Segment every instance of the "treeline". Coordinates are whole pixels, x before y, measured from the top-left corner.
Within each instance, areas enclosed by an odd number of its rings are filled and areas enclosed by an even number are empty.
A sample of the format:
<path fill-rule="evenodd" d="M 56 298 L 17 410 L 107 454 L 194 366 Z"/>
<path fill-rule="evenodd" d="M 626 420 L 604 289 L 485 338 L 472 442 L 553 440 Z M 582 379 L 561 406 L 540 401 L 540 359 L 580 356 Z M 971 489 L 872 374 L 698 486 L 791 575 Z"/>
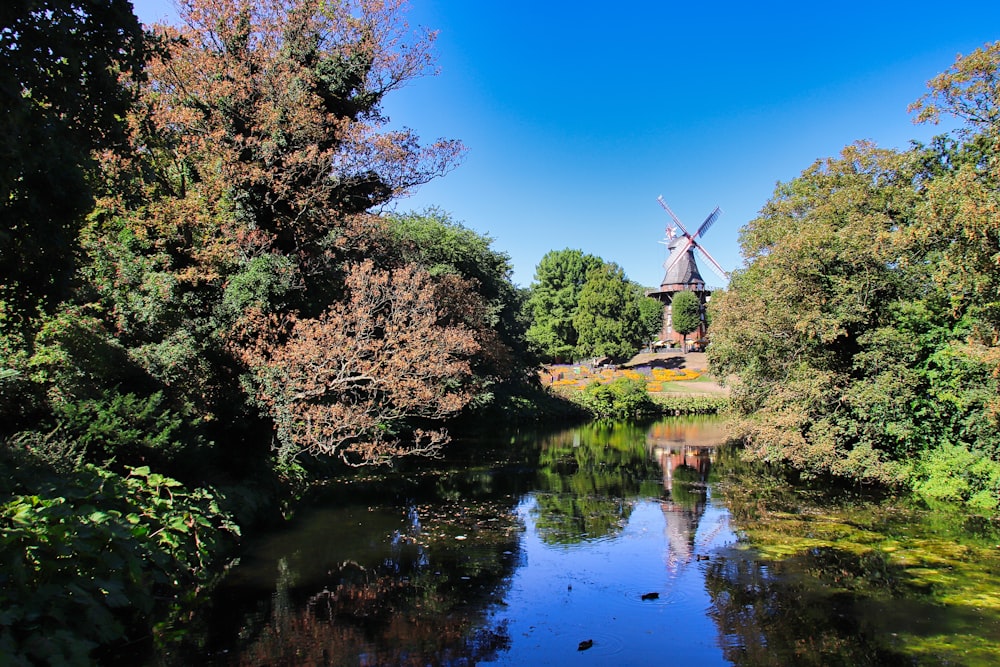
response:
<path fill-rule="evenodd" d="M 457 141 L 420 142 L 409 130 L 392 129 L 380 109 L 385 95 L 432 69 L 432 33 L 410 32 L 398 2 L 260 2 L 188 0 L 179 4 L 181 23 L 144 32 L 127 0 L 24 0 L 0 12 L 0 82 L 10 105 L 0 120 L 0 453 L 5 472 L 0 481 L 0 655 L 4 664 L 90 664 L 128 643 L 150 641 L 150 617 L 162 615 L 214 575 L 220 553 L 272 498 L 338 465 L 355 465 L 438 451 L 448 440 L 444 422 L 480 409 L 501 409 L 535 375 L 508 256 L 440 211 L 387 215 L 387 206 L 411 189 L 454 168 L 464 151 Z"/>
<path fill-rule="evenodd" d="M 929 92 L 911 108 L 927 123 L 949 115 L 961 120 L 959 131 L 902 151 L 883 150 L 864 142 L 846 147 L 839 157 L 818 161 L 792 181 L 778 186 L 773 197 L 740 233 L 746 268 L 735 272 L 727 292 L 714 295 L 712 342 L 708 352 L 713 373 L 731 382 L 732 400 L 749 457 L 790 464 L 807 474 L 911 488 L 928 497 L 966 503 L 990 511 L 1000 503 L 1000 99 L 1000 41 L 958 58 L 952 67 L 929 83 Z"/>
<path fill-rule="evenodd" d="M 646 296 L 646 288 L 628 279 L 620 266 L 579 250 L 568 249 L 549 251 L 537 266 L 524 308 L 529 327 L 525 335 L 532 348 L 546 362 L 567 362 L 592 357 L 630 358 L 648 343 L 658 338 L 663 322 L 663 304 L 656 299 Z"/>

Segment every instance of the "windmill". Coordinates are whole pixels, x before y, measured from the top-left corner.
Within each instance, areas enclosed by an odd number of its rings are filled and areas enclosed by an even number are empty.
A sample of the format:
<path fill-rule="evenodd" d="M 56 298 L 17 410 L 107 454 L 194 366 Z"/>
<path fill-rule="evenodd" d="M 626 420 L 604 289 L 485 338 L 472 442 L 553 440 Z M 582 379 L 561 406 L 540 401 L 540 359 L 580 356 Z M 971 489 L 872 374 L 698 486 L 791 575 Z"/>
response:
<path fill-rule="evenodd" d="M 671 252 L 663 265 L 666 271 L 659 290 L 650 291 L 648 295 L 661 301 L 664 305 L 664 318 L 661 340 L 654 344 L 654 350 L 658 344 L 667 345 L 671 340 L 685 345 L 685 336 L 674 331 L 672 327 L 672 304 L 675 293 L 686 291 L 693 292 L 697 295 L 702 308 L 702 325 L 693 333 L 698 345 L 703 344 L 706 331 L 706 325 L 703 311 L 711 293 L 700 273 L 695 258 L 695 249 L 701 253 L 715 272 L 727 282 L 729 278 L 728 274 L 722 267 L 698 242 L 721 215 L 721 209 L 717 207 L 704 221 L 694 234 L 689 233 L 683 224 L 666 203 L 661 195 L 656 199 L 663 209 L 668 213 L 675 227 L 668 225 L 666 232 L 667 239 L 663 241 Z"/>
<path fill-rule="evenodd" d="M 662 208 L 667 212 L 681 234 L 676 233 L 673 227 L 668 226 L 666 244 L 671 253 L 664 264 L 666 271 L 661 287 L 662 291 L 679 291 L 684 289 L 705 290 L 704 281 L 698 269 L 694 254 L 696 248 L 708 262 L 710 266 L 723 280 L 728 281 L 729 275 L 698 241 L 718 219 L 722 213 L 719 206 L 707 217 L 694 234 L 689 233 L 680 220 L 669 207 L 661 195 L 656 199 Z"/>

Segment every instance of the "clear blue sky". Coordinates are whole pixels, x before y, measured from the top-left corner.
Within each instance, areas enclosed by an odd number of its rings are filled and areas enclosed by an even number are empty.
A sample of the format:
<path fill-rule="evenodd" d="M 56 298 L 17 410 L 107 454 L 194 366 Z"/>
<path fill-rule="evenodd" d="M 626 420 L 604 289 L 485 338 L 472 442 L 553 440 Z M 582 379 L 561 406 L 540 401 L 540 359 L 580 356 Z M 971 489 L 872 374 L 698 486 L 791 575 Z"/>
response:
<path fill-rule="evenodd" d="M 463 140 L 469 151 L 460 167 L 397 204 L 400 210 L 439 206 L 468 227 L 494 238 L 494 248 L 511 255 L 515 283 L 527 286 L 541 257 L 550 250 L 574 247 L 620 264 L 631 279 L 648 286 L 659 286 L 667 251 L 661 243 L 668 218 L 655 199 L 660 194 L 692 232 L 717 205 L 724 213 L 704 239 L 704 247 L 729 271 L 742 265 L 737 234 L 772 195 L 776 183 L 789 181 L 819 158 L 834 156 L 850 142 L 866 138 L 883 147 L 906 148 L 910 139 L 926 140 L 943 129 L 913 125 L 906 107 L 924 93 L 926 82 L 966 53 L 1000 38 L 1000 0 L 967 0 L 963 2 L 679 2 L 666 0 L 547 2 L 543 0 L 410 0 L 409 24 L 439 30 L 436 50 L 439 75 L 418 80 L 385 99 L 384 109 L 395 124 L 410 126 L 426 141 L 444 137 Z M 172 0 L 133 0 L 138 15 L 144 22 L 175 19 Z M 701 261 L 703 277 L 712 285 L 723 282 Z"/>

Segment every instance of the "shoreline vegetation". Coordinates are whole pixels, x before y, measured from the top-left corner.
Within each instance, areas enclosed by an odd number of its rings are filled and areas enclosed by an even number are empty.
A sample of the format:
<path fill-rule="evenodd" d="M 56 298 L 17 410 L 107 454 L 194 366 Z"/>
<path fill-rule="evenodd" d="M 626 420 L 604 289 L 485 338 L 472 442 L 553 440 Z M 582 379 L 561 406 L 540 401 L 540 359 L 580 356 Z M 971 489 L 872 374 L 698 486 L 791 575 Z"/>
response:
<path fill-rule="evenodd" d="M 715 414 L 724 411 L 729 402 L 728 389 L 719 384 L 708 371 L 705 353 L 684 353 L 676 350 L 658 353 L 639 353 L 621 365 L 599 363 L 549 364 L 541 366 L 538 375 L 539 382 L 552 394 L 581 407 L 596 418 L 623 418 L 653 415 Z"/>
<path fill-rule="evenodd" d="M 948 112 L 968 121 L 967 132 L 901 153 L 859 144 L 810 168 L 777 192 L 743 234 L 746 265 L 709 304 L 709 353 L 631 356 L 663 326 L 663 306 L 612 262 L 569 249 L 544 256 L 531 287 L 513 285 L 510 256 L 439 209 L 387 214 L 404 194 L 453 170 L 466 150 L 459 140 L 422 141 L 413 132 L 387 127 L 382 97 L 434 70 L 433 33 L 409 31 L 402 0 L 372 3 L 279 3 L 260 14 L 233 0 L 183 2 L 179 25 L 141 27 L 128 1 L 41 0 L 12 8 L 0 73 L 12 91 L 5 157 L 0 172 L 0 465 L 0 663 L 88 665 L 118 648 L 155 640 L 158 624 L 219 575 L 242 533 L 285 515 L 314 483 L 339 470 L 439 454 L 461 427 L 535 419 L 625 419 L 654 414 L 713 412 L 728 404 L 754 457 L 861 484 L 885 484 L 988 512 L 1000 507 L 1000 215 L 1000 101 L 995 84 L 1000 41 L 959 60 L 917 107 L 923 121 Z M 632 359 L 618 368 L 539 366 L 539 361 L 595 355 Z"/>

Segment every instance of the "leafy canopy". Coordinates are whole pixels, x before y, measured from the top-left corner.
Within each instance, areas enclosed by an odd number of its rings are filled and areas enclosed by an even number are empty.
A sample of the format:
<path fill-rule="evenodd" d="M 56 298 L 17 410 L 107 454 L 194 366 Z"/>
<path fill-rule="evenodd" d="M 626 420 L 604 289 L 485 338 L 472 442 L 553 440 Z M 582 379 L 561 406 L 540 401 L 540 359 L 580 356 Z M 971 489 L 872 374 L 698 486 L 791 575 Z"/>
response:
<path fill-rule="evenodd" d="M 701 323 L 701 303 L 696 293 L 689 291 L 681 291 L 674 295 L 671 304 L 671 313 L 672 329 L 684 336 L 697 330 Z"/>
<path fill-rule="evenodd" d="M 573 318 L 573 324 L 579 335 L 576 351 L 579 357 L 596 356 L 607 356 L 615 358 L 625 358 L 633 356 L 648 338 L 639 303 L 646 297 L 640 295 L 619 266 L 613 263 L 607 263 L 591 271 L 581 291 L 577 310 Z"/>
<path fill-rule="evenodd" d="M 818 161 L 790 183 L 780 184 L 758 218 L 741 230 L 741 244 L 748 266 L 734 275 L 729 289 L 713 300 L 713 343 L 708 355 L 715 374 L 732 380 L 732 400 L 750 457 L 788 462 L 809 474 L 830 474 L 861 481 L 906 484 L 928 495 L 993 508 L 1000 497 L 1000 385 L 1000 308 L 997 258 L 1000 254 L 1000 127 L 998 123 L 1000 42 L 959 58 L 953 67 L 930 82 L 930 92 L 913 106 L 926 121 L 949 113 L 967 122 L 956 137 L 939 137 L 931 144 L 896 153 L 863 142 L 846 147 L 838 157 Z"/>
<path fill-rule="evenodd" d="M 600 267 L 605 263 L 600 258 L 574 249 L 548 251 L 537 266 L 525 308 L 531 323 L 527 333 L 528 341 L 538 350 L 542 357 L 548 360 L 571 360 L 576 353 L 579 333 L 574 322 L 581 293 L 591 271 Z"/>

